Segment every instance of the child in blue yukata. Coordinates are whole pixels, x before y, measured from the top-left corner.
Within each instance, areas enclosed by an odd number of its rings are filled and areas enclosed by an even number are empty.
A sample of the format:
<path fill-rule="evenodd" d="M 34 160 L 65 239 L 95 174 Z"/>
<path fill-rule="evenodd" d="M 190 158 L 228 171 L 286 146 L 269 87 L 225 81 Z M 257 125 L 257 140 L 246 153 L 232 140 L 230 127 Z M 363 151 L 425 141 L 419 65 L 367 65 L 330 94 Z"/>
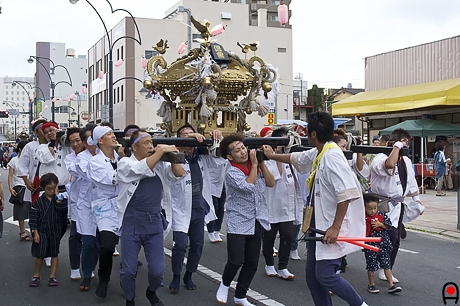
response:
<path fill-rule="evenodd" d="M 366 261 L 366 269 L 368 272 L 368 278 L 369 282 L 368 289 L 369 293 L 379 293 L 379 289 L 375 286 L 374 279 L 374 272 L 378 270 L 379 266 L 383 269 L 389 285 L 388 293 L 394 294 L 402 291 L 401 287 L 394 285 L 391 269 L 390 260 L 390 253 L 392 249 L 392 245 L 389 237 L 388 230 L 391 226 L 391 222 L 387 215 L 377 209 L 379 201 L 379 196 L 375 194 L 369 193 L 363 195 L 366 217 L 366 237 L 382 237 L 382 242 L 368 242 L 368 244 L 381 248 L 379 253 L 368 249 L 364 249 Z"/>
<path fill-rule="evenodd" d="M 38 198 L 30 208 L 29 219 L 29 223 L 33 239 L 33 243 L 31 248 L 32 256 L 36 258 L 35 263 L 35 272 L 28 286 L 37 287 L 40 283 L 40 273 L 44 257 L 51 257 L 51 266 L 50 277 L 48 283 L 49 286 L 58 286 L 58 281 L 56 276 L 61 235 L 61 224 L 62 220 L 60 217 L 61 212 L 67 208 L 67 204 L 62 202 L 62 197 L 57 197 L 60 195 L 58 191 L 58 179 L 56 175 L 52 173 L 47 173 L 40 178 L 40 186 L 44 191 L 42 195 Z"/>

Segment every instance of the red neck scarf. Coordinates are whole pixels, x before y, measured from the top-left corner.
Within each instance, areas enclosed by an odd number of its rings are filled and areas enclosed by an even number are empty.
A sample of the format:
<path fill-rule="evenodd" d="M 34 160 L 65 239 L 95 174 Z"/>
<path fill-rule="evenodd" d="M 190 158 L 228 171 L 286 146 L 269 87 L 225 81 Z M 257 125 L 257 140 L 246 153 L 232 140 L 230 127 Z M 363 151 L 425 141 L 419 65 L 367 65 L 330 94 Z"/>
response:
<path fill-rule="evenodd" d="M 377 212 L 374 216 L 370 216 L 366 215 L 366 236 L 370 237 L 369 236 L 371 235 L 372 227 L 372 222 L 377 221 L 383 223 L 383 219 L 384 219 L 382 214 L 380 214 Z M 381 228 L 374 228 L 375 231 L 380 232 L 381 230 Z"/>
<path fill-rule="evenodd" d="M 230 161 L 231 165 L 239 169 L 247 176 L 251 175 L 250 174 L 250 169 L 252 168 L 252 164 L 250 160 L 248 158 L 247 164 L 247 168 L 246 168 L 241 164 L 235 163 L 234 161 Z M 257 167 L 257 173 L 261 172 L 260 171 L 259 167 L 258 169 Z"/>

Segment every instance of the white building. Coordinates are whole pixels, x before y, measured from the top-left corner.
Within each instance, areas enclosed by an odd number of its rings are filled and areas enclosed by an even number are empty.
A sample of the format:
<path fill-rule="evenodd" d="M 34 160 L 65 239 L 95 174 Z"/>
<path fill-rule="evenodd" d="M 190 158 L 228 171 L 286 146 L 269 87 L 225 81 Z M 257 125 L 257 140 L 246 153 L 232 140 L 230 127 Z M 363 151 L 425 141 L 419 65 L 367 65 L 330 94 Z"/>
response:
<path fill-rule="evenodd" d="M 132 79 L 117 80 L 126 77 L 135 77 L 142 80 L 144 73 L 141 63 L 142 56 L 149 58 L 157 53 L 153 48 L 160 39 L 168 40 L 169 48 L 163 57 L 169 65 L 180 56 L 176 51 L 180 44 L 189 39 L 187 22 L 189 10 L 196 20 L 208 19 L 212 26 L 222 23 L 226 28 L 225 32 L 215 38 L 228 52 L 234 52 L 244 59 L 244 55 L 237 43 L 250 43 L 258 41 L 260 44 L 256 54 L 278 69 L 280 82 L 288 86 L 281 86 L 281 91 L 278 99 L 282 99 L 282 103 L 277 103 L 279 118 L 286 118 L 286 97 L 292 94 L 292 31 L 290 27 L 272 27 L 267 24 L 268 17 L 267 10 L 262 8 L 257 11 L 258 22 L 256 26 L 251 26 L 251 20 L 249 4 L 241 3 L 230 3 L 196 0 L 182 0 L 169 9 L 165 15 L 167 19 L 155 19 L 135 18 L 141 34 L 142 45 L 137 44 L 133 39 L 121 39 L 114 44 L 112 53 L 114 62 L 120 59 L 124 59 L 124 64 L 118 67 L 114 67 L 113 77 L 114 83 L 114 99 L 113 118 L 115 128 L 122 129 L 128 124 L 135 123 L 142 127 L 159 127 L 163 120 L 155 114 L 159 106 L 154 100 L 147 100 L 139 94 L 139 90 L 143 87 L 142 83 Z M 104 121 L 108 119 L 105 105 L 107 105 L 107 81 L 103 78 L 99 79 L 100 70 L 106 73 L 109 49 L 107 38 L 104 37 L 88 50 L 89 108 L 96 122 Z M 112 42 L 123 35 L 137 37 L 134 24 L 130 18 L 125 18 L 109 31 Z M 258 131 L 266 122 L 266 118 L 261 118 L 255 113 L 247 116 L 252 129 Z M 192 26 L 191 31 L 192 40 L 201 35 Z M 192 42 L 191 48 L 198 48 L 200 43 Z"/>
<path fill-rule="evenodd" d="M 1 103 L 0 107 L 0 111 L 9 111 L 13 113 L 13 110 L 17 110 L 20 114 L 14 115 L 10 114 L 8 118 L 0 118 L 0 140 L 5 140 L 5 138 L 14 139 L 14 128 L 16 124 L 16 135 L 24 131 L 28 133 L 30 124 L 30 108 L 29 101 L 33 101 L 34 93 L 32 87 L 34 87 L 34 79 L 31 77 L 10 77 L 6 76 L 0 78 L 0 99 Z M 17 85 L 13 86 L 13 82 L 20 82 L 26 90 L 24 90 L 21 86 Z M 5 137 L 1 137 L 2 134 Z"/>
<path fill-rule="evenodd" d="M 76 126 L 79 120 L 80 126 L 84 126 L 88 121 L 81 118 L 81 113 L 87 112 L 87 96 L 82 93 L 82 85 L 87 83 L 87 62 L 86 55 L 75 55 L 75 49 L 66 49 L 65 43 L 41 42 L 37 42 L 35 55 L 39 60 L 29 61 L 36 65 L 36 73 L 35 80 L 36 86 L 42 90 L 45 96 L 45 103 L 38 103 L 38 116 L 40 112 L 45 119 L 52 120 L 52 104 L 51 99 L 53 98 L 51 86 L 51 82 L 54 82 L 55 112 L 55 120 L 61 128 L 66 129 L 69 125 Z M 37 88 L 35 96 L 39 99 L 43 98 L 41 92 Z M 73 100 L 67 101 L 72 95 L 75 96 Z M 54 63 L 56 68 L 52 68 Z M 37 114 L 34 114 L 35 119 Z"/>

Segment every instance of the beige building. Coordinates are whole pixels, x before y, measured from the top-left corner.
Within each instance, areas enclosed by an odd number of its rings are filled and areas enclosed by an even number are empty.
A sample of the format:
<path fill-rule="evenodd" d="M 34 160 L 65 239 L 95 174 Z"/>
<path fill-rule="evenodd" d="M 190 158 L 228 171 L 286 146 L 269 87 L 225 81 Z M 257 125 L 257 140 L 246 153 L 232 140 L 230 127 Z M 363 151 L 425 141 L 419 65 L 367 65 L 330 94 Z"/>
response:
<path fill-rule="evenodd" d="M 421 119 L 436 120 L 460 125 L 460 36 L 457 36 L 441 40 L 376 55 L 365 58 L 365 92 L 356 95 L 336 103 L 332 107 L 334 116 L 357 116 L 367 123 L 369 136 L 377 134 L 381 130 L 407 120 Z M 424 147 L 424 156 L 429 155 L 437 138 L 432 136 Z M 420 152 L 421 143 L 417 140 L 414 144 L 414 158 L 417 162 L 421 159 Z M 438 135 L 453 137 L 448 139 L 452 144 L 456 135 Z M 455 148 L 453 157 L 457 158 L 458 148 Z"/>
<path fill-rule="evenodd" d="M 114 67 L 113 75 L 114 85 L 114 128 L 123 129 L 127 124 L 135 123 L 142 127 L 158 128 L 163 120 L 155 114 L 161 104 L 154 99 L 145 99 L 138 91 L 143 87 L 142 83 L 132 79 L 121 79 L 128 77 L 143 78 L 144 71 L 141 65 L 142 56 L 149 58 L 157 53 L 153 48 L 160 39 L 167 40 L 169 48 L 164 55 L 166 62 L 170 64 L 183 55 L 178 55 L 177 50 L 180 45 L 189 39 L 188 12 L 198 20 L 208 19 L 212 26 L 222 23 L 226 28 L 225 32 L 215 37 L 227 52 L 234 52 L 244 59 L 244 55 L 236 43 L 250 43 L 258 41 L 260 43 L 257 55 L 278 69 L 280 82 L 289 86 L 281 86 L 280 96 L 286 97 L 292 89 L 292 30 L 288 27 L 274 27 L 268 26 L 267 11 L 263 9 L 258 11 L 258 26 L 249 26 L 250 14 L 249 4 L 194 0 L 184 0 L 177 3 L 165 13 L 166 19 L 155 19 L 135 18 L 141 34 L 142 45 L 137 44 L 133 39 L 123 39 L 116 42 L 113 48 L 113 62 L 124 58 L 124 63 L 118 67 Z M 106 37 L 102 37 L 88 52 L 88 78 L 89 108 L 93 114 L 92 118 L 97 122 L 107 120 L 107 87 L 106 74 L 109 48 Z M 109 31 L 112 40 L 125 35 L 137 37 L 134 25 L 130 18 L 125 18 Z M 248 118 L 253 130 L 259 130 L 265 123 L 266 119 L 252 113 Z M 285 105 L 278 104 L 280 118 L 286 118 Z M 190 34 L 192 41 L 200 35 L 192 26 Z M 198 48 L 200 43 L 192 42 L 191 48 Z M 98 78 L 101 70 L 104 74 L 102 79 Z"/>

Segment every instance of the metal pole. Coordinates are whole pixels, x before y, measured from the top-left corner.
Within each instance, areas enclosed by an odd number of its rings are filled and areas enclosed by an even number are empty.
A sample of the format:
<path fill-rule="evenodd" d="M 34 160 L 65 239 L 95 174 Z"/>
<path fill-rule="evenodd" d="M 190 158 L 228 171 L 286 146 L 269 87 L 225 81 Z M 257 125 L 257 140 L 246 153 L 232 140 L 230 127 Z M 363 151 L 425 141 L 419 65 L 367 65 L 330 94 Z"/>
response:
<path fill-rule="evenodd" d="M 32 128 L 33 124 L 32 126 L 33 116 L 33 108 L 34 102 L 29 99 L 29 134 L 33 134 Z M 36 99 L 35 97 L 34 99 Z"/>
<path fill-rule="evenodd" d="M 109 58 L 108 71 L 109 77 L 108 84 L 109 82 L 108 91 L 108 95 L 109 115 L 109 122 L 113 124 L 113 66 L 112 53 L 112 49 L 111 47 L 109 54 Z"/>
<path fill-rule="evenodd" d="M 14 139 L 16 142 L 17 136 L 17 116 L 19 115 L 16 115 L 15 118 L 14 133 Z"/>
<path fill-rule="evenodd" d="M 286 117 L 286 119 L 289 120 L 289 97 L 290 96 L 286 95 L 286 114 L 287 112 Z"/>
<path fill-rule="evenodd" d="M 55 86 L 54 82 L 51 82 L 50 85 L 51 85 L 52 93 L 52 99 L 51 97 L 52 105 L 52 110 L 51 108 L 52 116 L 52 121 L 55 122 L 55 102 L 53 101 L 55 96 Z M 37 113 L 38 111 L 38 104 L 37 106 Z"/>
<path fill-rule="evenodd" d="M 457 229 L 460 229 L 460 188 L 458 188 L 457 193 Z"/>
<path fill-rule="evenodd" d="M 80 128 L 80 108 L 81 100 L 80 95 L 78 95 L 79 99 L 77 109 L 78 110 L 77 113 L 77 127 Z"/>
<path fill-rule="evenodd" d="M 276 95 L 275 98 L 275 114 L 274 123 L 277 124 L 278 114 L 277 115 L 278 111 L 278 100 Z"/>
<path fill-rule="evenodd" d="M 191 16 L 191 10 L 189 9 L 185 9 L 186 13 L 187 11 L 188 17 L 187 23 L 188 25 L 188 51 L 192 50 L 191 49 L 192 43 L 192 37 Z"/>

